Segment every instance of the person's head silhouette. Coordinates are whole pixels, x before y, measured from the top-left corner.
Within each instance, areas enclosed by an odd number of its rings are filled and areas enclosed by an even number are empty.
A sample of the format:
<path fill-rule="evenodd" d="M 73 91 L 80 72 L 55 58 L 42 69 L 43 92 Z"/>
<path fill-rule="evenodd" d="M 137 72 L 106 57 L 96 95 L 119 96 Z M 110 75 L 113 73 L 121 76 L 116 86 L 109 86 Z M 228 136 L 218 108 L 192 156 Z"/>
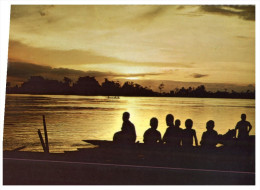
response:
<path fill-rule="evenodd" d="M 176 120 L 175 121 L 175 126 L 178 127 L 181 125 L 181 121 L 178 119 Z"/>
<path fill-rule="evenodd" d="M 174 117 L 172 114 L 168 114 L 166 117 L 166 122 L 167 126 L 169 126 L 173 125 Z"/>
<path fill-rule="evenodd" d="M 213 129 L 215 125 L 213 120 L 209 120 L 206 124 L 206 129 L 209 130 L 213 130 Z"/>
<path fill-rule="evenodd" d="M 246 114 L 241 114 L 241 118 L 243 122 L 244 121 L 246 120 Z"/>
<path fill-rule="evenodd" d="M 185 122 L 185 125 L 187 129 L 191 129 L 193 125 L 193 121 L 191 119 L 187 119 Z"/>
<path fill-rule="evenodd" d="M 129 112 L 124 112 L 122 118 L 124 122 L 128 121 L 130 117 L 130 116 Z"/>
<path fill-rule="evenodd" d="M 154 117 L 152 119 L 151 117 L 150 124 L 151 128 L 153 129 L 157 129 L 158 125 L 158 119 Z"/>

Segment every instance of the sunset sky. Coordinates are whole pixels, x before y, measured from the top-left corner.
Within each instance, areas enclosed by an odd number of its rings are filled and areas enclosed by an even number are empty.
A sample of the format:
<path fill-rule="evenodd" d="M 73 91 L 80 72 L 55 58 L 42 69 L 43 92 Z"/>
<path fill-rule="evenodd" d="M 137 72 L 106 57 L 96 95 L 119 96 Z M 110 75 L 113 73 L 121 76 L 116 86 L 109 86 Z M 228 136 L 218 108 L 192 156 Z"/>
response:
<path fill-rule="evenodd" d="M 255 85 L 255 6 L 187 6 L 161 5 L 157 6 L 145 5 L 127 6 L 105 5 L 101 6 L 87 5 L 57 5 L 53 6 L 49 5 L 12 5 L 11 12 L 9 46 L 8 82 L 17 83 L 27 80 L 31 75 L 41 75 L 48 78 L 61 79 L 65 76 L 73 78 L 89 75 L 102 79 L 107 78 L 115 80 L 135 80 L 138 84 L 138 80 L 195 82 L 208 83 L 227 83 L 247 85 Z"/>

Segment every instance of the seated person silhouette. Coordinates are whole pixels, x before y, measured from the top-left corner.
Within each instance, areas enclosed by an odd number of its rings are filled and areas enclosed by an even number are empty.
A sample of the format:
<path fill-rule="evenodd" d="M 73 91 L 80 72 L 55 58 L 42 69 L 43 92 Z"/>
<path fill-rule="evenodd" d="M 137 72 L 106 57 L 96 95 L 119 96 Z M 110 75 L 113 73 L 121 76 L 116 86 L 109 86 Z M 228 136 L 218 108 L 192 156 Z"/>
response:
<path fill-rule="evenodd" d="M 175 140 L 176 146 L 181 146 L 182 133 L 183 129 L 181 127 L 180 129 L 181 122 L 178 118 L 176 121 L 175 119 L 175 127 L 174 125 L 175 130 L 174 135 L 175 133 Z"/>
<path fill-rule="evenodd" d="M 150 124 L 151 128 L 149 128 L 149 129 L 145 131 L 144 135 L 144 139 L 143 140 L 145 144 L 155 144 L 161 142 L 161 133 L 157 130 L 158 124 L 158 119 L 154 117 L 152 119 L 151 117 Z"/>
<path fill-rule="evenodd" d="M 166 124 L 168 127 L 166 130 L 166 131 L 163 137 L 163 142 L 170 143 L 171 139 L 170 137 L 172 132 L 170 131 L 172 131 L 174 127 L 174 122 L 173 124 L 174 120 L 174 116 L 172 114 L 168 114 L 166 117 Z"/>
<path fill-rule="evenodd" d="M 179 119 L 176 119 L 175 122 L 175 126 L 176 128 L 180 128 L 181 122 Z"/>
<path fill-rule="evenodd" d="M 244 140 L 248 139 L 249 135 L 249 132 L 251 131 L 252 127 L 253 126 L 249 123 L 251 122 L 246 121 L 246 114 L 241 114 L 241 121 L 239 121 L 236 125 L 235 130 L 237 131 L 238 129 L 238 140 Z"/>
<path fill-rule="evenodd" d="M 113 142 L 114 142 L 118 144 L 123 144 L 121 145 L 125 144 L 129 144 L 129 140 L 127 136 L 126 129 L 126 127 L 122 127 L 121 131 L 116 132 L 113 137 Z"/>
<path fill-rule="evenodd" d="M 215 148 L 218 142 L 218 134 L 214 129 L 214 127 L 215 125 L 213 120 L 210 120 L 206 123 L 206 127 L 207 131 L 203 133 L 202 137 L 201 142 L 200 141 L 202 147 L 207 148 Z"/>
<path fill-rule="evenodd" d="M 136 139 L 136 134 L 135 127 L 133 123 L 129 121 L 130 115 L 128 112 L 124 112 L 122 117 L 123 121 L 122 127 L 120 131 L 114 134 L 113 141 L 117 143 L 126 144 L 130 144 L 135 143 Z"/>
<path fill-rule="evenodd" d="M 193 122 L 191 119 L 187 119 L 185 122 L 185 127 L 187 128 L 183 130 L 182 135 L 182 146 L 187 148 L 192 147 L 193 147 L 193 137 L 195 141 L 195 145 L 198 146 L 198 142 L 196 134 L 196 132 L 193 128 L 192 130 Z"/>
<path fill-rule="evenodd" d="M 177 126 L 176 126 L 173 124 L 174 120 L 174 116 L 172 114 L 168 114 L 166 117 L 166 122 L 167 126 L 169 126 L 166 131 L 163 137 L 163 142 L 164 142 L 172 147 L 176 147 L 180 146 L 181 142 L 181 139 L 182 129 L 179 128 L 180 124 L 180 122 L 179 120 L 175 120 L 177 121 Z"/>

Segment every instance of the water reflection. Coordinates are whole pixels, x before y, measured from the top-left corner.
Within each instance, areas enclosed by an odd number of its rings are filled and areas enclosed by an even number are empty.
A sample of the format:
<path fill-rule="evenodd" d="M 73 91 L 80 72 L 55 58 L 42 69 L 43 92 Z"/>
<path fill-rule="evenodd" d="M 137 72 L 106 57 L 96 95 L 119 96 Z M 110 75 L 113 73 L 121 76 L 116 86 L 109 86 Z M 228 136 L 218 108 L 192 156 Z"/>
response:
<path fill-rule="evenodd" d="M 84 139 L 112 140 L 113 134 L 121 129 L 122 123 L 122 113 L 128 111 L 131 115 L 130 120 L 134 123 L 137 135 L 137 141 L 142 142 L 145 130 L 149 127 L 151 118 L 156 117 L 159 122 L 157 130 L 163 135 L 167 127 L 165 117 L 167 114 L 172 113 L 175 119 L 180 119 L 182 123 L 181 128 L 184 128 L 184 121 L 190 117 L 193 121 L 193 129 L 196 130 L 199 142 L 208 120 L 215 120 L 215 130 L 220 134 L 224 134 L 230 129 L 234 129 L 236 124 L 240 119 L 241 113 L 246 113 L 248 121 L 252 124 L 253 128 L 250 134 L 255 134 L 255 100 L 228 99 L 176 98 L 148 97 L 120 97 L 120 99 L 109 99 L 105 97 L 67 96 L 47 95 L 7 95 L 6 104 L 4 134 L 4 150 L 9 150 L 14 149 L 20 146 L 28 146 L 23 150 L 42 151 L 37 132 L 38 129 L 42 129 L 42 115 L 45 115 L 49 134 L 50 152 L 60 152 L 66 150 L 74 150 L 79 147 L 83 147 L 90 146 L 81 141 Z M 76 143 L 78 147 L 74 146 Z"/>

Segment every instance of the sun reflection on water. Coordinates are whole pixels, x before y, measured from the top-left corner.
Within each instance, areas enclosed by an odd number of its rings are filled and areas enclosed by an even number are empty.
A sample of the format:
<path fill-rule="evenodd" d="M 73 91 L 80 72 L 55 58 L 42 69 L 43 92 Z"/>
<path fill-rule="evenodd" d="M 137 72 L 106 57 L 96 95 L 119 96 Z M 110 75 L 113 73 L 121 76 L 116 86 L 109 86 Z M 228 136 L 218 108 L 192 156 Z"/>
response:
<path fill-rule="evenodd" d="M 156 117 L 159 121 L 158 129 L 163 136 L 167 127 L 165 120 L 166 115 L 170 113 L 174 115 L 175 119 L 181 119 L 181 128 L 185 128 L 184 124 L 186 119 L 191 118 L 194 124 L 192 128 L 196 130 L 199 142 L 202 134 L 206 129 L 206 122 L 209 120 L 215 120 L 215 130 L 220 134 L 226 133 L 229 129 L 233 129 L 240 118 L 241 113 L 246 113 L 248 121 L 252 124 L 253 128 L 250 134 L 255 134 L 255 100 L 225 99 L 179 98 L 143 97 L 120 97 L 120 99 L 109 99 L 105 97 L 67 96 L 46 95 L 7 95 L 4 132 L 4 150 L 11 150 L 23 146 L 27 147 L 23 150 L 34 151 L 42 151 L 37 132 L 38 129 L 43 130 L 42 121 L 42 115 L 46 115 L 46 120 L 49 136 L 50 147 L 52 152 L 61 152 L 65 150 L 73 150 L 91 146 L 81 140 L 112 140 L 114 132 L 121 130 L 122 122 L 122 114 L 126 111 L 130 113 L 130 121 L 135 125 L 137 136 L 137 141 L 143 142 L 143 134 L 149 127 L 151 117 Z"/>

